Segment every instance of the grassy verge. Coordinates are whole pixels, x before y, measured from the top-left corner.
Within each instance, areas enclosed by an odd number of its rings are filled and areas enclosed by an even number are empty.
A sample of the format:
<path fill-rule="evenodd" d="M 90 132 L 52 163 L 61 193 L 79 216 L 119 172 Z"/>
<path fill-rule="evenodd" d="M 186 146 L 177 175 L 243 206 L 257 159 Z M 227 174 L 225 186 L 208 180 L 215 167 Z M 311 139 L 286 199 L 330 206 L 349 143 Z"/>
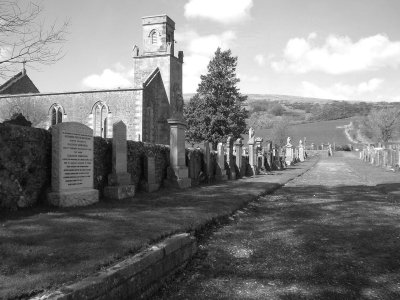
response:
<path fill-rule="evenodd" d="M 54 289 L 60 285 L 73 282 L 139 251 L 142 248 L 166 236 L 179 232 L 193 231 L 220 216 L 228 215 L 263 193 L 275 189 L 311 166 L 314 162 L 308 162 L 288 170 L 241 180 L 180 191 L 166 190 L 151 194 L 140 194 L 132 200 L 99 203 L 90 207 L 62 209 L 37 208 L 32 210 L 12 213 L 1 213 L 0 218 L 0 255 L 2 262 L 0 266 L 0 299 L 27 297 L 45 290 Z"/>

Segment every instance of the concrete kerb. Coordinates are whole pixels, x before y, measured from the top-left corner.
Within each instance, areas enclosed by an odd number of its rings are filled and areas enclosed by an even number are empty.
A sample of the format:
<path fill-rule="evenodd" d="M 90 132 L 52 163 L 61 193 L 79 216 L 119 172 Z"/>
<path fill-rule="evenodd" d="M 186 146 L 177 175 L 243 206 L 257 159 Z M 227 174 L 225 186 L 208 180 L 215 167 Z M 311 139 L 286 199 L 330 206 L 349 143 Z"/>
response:
<path fill-rule="evenodd" d="M 59 300 L 84 299 L 130 299 L 133 297 L 140 297 L 145 294 L 147 289 L 164 277 L 173 273 L 195 254 L 197 250 L 196 241 L 194 237 L 187 233 L 182 233 L 171 236 L 141 252 L 89 277 L 78 282 L 64 287 L 54 292 L 49 293 L 31 298 L 35 300 L 55 299 Z"/>
<path fill-rule="evenodd" d="M 184 267 L 197 251 L 197 241 L 195 235 L 188 233 L 175 234 L 151 246 L 137 254 L 80 281 L 61 288 L 55 291 L 33 297 L 32 300 L 51 300 L 55 299 L 59 300 L 90 299 L 120 299 L 145 298 L 150 296 L 169 278 L 178 270 Z M 226 223 L 239 211 L 252 202 L 257 200 L 261 197 L 272 193 L 293 179 L 300 176 L 315 166 L 319 159 L 316 159 L 312 164 L 284 183 L 274 185 L 237 208 L 224 214 L 211 218 L 200 224 L 193 230 L 197 233 L 216 224 Z"/>

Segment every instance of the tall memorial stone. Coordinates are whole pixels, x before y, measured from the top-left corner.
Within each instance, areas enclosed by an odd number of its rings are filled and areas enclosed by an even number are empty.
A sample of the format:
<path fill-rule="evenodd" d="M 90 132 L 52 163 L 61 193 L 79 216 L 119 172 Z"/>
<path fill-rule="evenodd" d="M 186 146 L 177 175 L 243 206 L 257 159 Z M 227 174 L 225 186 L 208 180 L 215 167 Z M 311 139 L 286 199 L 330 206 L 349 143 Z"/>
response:
<path fill-rule="evenodd" d="M 152 192 L 156 191 L 160 188 L 160 184 L 157 182 L 156 177 L 156 163 L 155 156 L 152 152 L 148 152 L 147 157 L 147 162 L 145 170 L 145 176 L 147 181 L 144 187 L 147 192 Z"/>
<path fill-rule="evenodd" d="M 228 179 L 227 174 L 226 176 L 225 161 L 225 154 L 224 147 L 223 143 L 218 143 L 217 148 L 217 171 L 216 178 L 217 180 L 221 180 L 223 181 Z"/>
<path fill-rule="evenodd" d="M 253 128 L 250 128 L 249 131 L 248 150 L 249 160 L 249 164 L 251 168 L 252 172 L 252 175 L 256 175 L 257 173 L 257 165 L 256 156 L 255 139 L 254 132 Z"/>
<path fill-rule="evenodd" d="M 230 179 L 233 180 L 237 179 L 236 178 L 235 161 L 233 157 L 233 136 L 231 135 L 229 135 L 227 139 L 227 161 L 229 168 Z"/>
<path fill-rule="evenodd" d="M 289 136 L 287 139 L 287 144 L 285 146 L 285 161 L 288 166 L 289 166 L 293 163 L 294 159 L 294 154 L 293 145 L 291 143 L 291 139 Z"/>
<path fill-rule="evenodd" d="M 188 176 L 188 167 L 186 166 L 185 151 L 185 135 L 186 123 L 180 118 L 167 119 L 170 126 L 170 167 L 169 167 L 167 184 L 177 187 L 181 189 L 191 187 L 191 180 Z"/>
<path fill-rule="evenodd" d="M 113 124 L 112 152 L 112 173 L 108 175 L 108 183 L 109 185 L 105 188 L 104 193 L 107 198 L 114 199 L 124 199 L 132 197 L 135 195 L 135 186 L 131 184 L 131 175 L 127 171 L 127 129 L 125 124 L 121 121 L 120 121 Z"/>
<path fill-rule="evenodd" d="M 303 162 L 305 159 L 304 147 L 302 142 L 300 139 L 299 144 L 299 158 L 300 162 Z"/>
<path fill-rule="evenodd" d="M 209 182 L 210 182 L 213 176 L 213 172 L 212 165 L 210 149 L 210 142 L 206 141 L 205 141 L 203 145 L 204 156 L 204 161 L 206 168 L 207 177 Z"/>
<path fill-rule="evenodd" d="M 265 162 L 263 144 L 263 140 L 261 137 L 257 137 L 255 140 L 256 148 L 256 163 L 258 170 L 266 171 L 265 170 Z"/>
<path fill-rule="evenodd" d="M 272 141 L 268 140 L 267 139 L 266 146 L 266 153 L 267 165 L 270 171 L 271 170 L 273 169 L 272 163 L 273 161 Z"/>
<path fill-rule="evenodd" d="M 246 167 L 243 165 L 243 146 L 242 139 L 240 138 L 238 138 L 235 142 L 236 161 L 236 165 L 238 169 L 239 172 L 238 177 L 243 177 L 245 174 Z"/>
<path fill-rule="evenodd" d="M 51 205 L 63 207 L 80 206 L 86 206 L 98 202 L 99 198 L 99 191 L 93 188 L 93 131 L 88 127 L 80 123 L 74 122 L 65 122 L 52 126 L 52 160 L 51 183 L 51 191 L 48 195 L 47 200 Z"/>

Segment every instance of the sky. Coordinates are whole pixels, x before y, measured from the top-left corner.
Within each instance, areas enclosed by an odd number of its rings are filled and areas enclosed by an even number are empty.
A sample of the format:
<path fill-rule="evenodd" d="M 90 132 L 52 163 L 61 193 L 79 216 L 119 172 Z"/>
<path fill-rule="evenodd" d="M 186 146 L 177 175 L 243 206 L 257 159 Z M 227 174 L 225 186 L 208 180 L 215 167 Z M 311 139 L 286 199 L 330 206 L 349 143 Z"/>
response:
<path fill-rule="evenodd" d="M 240 92 L 248 94 L 277 94 L 345 100 L 380 101 L 400 101 L 400 0 L 153 0 L 41 0 L 44 7 L 43 17 L 46 23 L 68 19 L 70 23 L 68 39 L 64 46 L 66 56 L 54 65 L 40 67 L 40 71 L 27 68 L 28 74 L 41 92 L 55 92 L 132 87 L 132 49 L 134 45 L 142 46 L 141 16 L 166 14 L 176 22 L 175 40 L 175 50 L 184 50 L 183 93 L 195 93 L 201 76 L 207 72 L 207 65 L 218 47 L 231 50 L 233 55 L 238 57 L 237 75 L 240 79 Z"/>

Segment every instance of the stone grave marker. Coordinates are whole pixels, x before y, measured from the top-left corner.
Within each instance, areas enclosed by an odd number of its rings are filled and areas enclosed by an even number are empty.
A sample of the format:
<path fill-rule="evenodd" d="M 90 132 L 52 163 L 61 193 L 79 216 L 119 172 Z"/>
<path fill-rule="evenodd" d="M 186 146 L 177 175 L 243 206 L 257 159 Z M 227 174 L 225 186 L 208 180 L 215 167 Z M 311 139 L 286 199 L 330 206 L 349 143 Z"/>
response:
<path fill-rule="evenodd" d="M 107 198 L 114 199 L 123 199 L 133 197 L 135 194 L 135 186 L 131 184 L 131 175 L 127 171 L 127 132 L 126 125 L 121 121 L 120 121 L 113 124 L 112 152 L 112 173 L 108 175 L 108 183 L 109 185 L 105 188 L 104 193 Z"/>
<path fill-rule="evenodd" d="M 225 154 L 224 147 L 223 143 L 218 143 L 217 148 L 217 170 L 216 179 L 219 180 L 226 180 L 228 179 L 226 173 L 225 164 L 225 160 L 224 158 Z"/>
<path fill-rule="evenodd" d="M 93 188 L 93 131 L 88 127 L 83 124 L 76 122 L 65 122 L 52 126 L 52 160 L 51 183 L 51 192 L 46 196 L 49 203 L 55 206 L 65 207 L 76 206 L 86 206 L 99 201 L 99 191 Z"/>
<path fill-rule="evenodd" d="M 209 183 L 213 176 L 213 173 L 211 161 L 210 144 L 208 141 L 205 141 L 203 145 L 204 155 L 204 160 L 206 168 L 207 178 L 208 176 L 208 182 L 209 180 Z"/>
<path fill-rule="evenodd" d="M 243 159 L 242 155 L 243 149 L 242 150 L 243 145 L 242 140 L 243 139 L 239 138 L 235 141 L 236 157 L 236 165 L 238 168 L 239 172 L 238 176 L 243 177 L 245 174 L 245 167 L 243 164 Z"/>
<path fill-rule="evenodd" d="M 191 187 L 191 180 L 188 176 L 188 167 L 186 166 L 185 149 L 185 135 L 186 123 L 180 118 L 174 118 L 172 119 L 168 119 L 167 121 L 170 126 L 170 166 L 168 170 L 168 180 L 164 181 L 168 185 L 183 189 Z"/>
<path fill-rule="evenodd" d="M 151 152 L 150 151 L 147 155 L 147 165 L 146 172 L 147 182 L 145 186 L 146 191 L 148 192 L 152 192 L 156 191 L 160 188 L 160 184 L 156 182 L 156 168 L 155 155 Z"/>
<path fill-rule="evenodd" d="M 233 158 L 233 136 L 231 135 L 229 135 L 227 141 L 227 162 L 229 167 L 230 173 L 230 179 L 235 181 L 236 177 L 235 162 Z"/>

